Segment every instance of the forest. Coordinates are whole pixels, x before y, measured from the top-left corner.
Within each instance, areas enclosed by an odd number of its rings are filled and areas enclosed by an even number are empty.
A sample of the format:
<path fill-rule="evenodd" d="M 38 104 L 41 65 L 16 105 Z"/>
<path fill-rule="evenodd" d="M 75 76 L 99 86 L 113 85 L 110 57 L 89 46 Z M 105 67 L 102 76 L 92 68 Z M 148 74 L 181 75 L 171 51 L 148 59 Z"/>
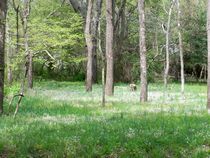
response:
<path fill-rule="evenodd" d="M 106 158 L 161 158 L 188 157 L 203 158 L 210 157 L 210 0 L 0 0 L 0 158 L 63 158 L 81 157 Z"/>

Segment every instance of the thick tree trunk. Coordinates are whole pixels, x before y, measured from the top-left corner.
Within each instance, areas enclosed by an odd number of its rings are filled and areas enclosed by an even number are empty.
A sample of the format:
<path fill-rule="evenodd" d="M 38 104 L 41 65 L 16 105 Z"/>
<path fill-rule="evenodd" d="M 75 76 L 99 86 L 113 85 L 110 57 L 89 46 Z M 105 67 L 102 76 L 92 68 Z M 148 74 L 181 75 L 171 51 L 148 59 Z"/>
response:
<path fill-rule="evenodd" d="M 164 83 L 165 89 L 167 89 L 168 79 L 169 69 L 170 63 L 169 52 L 169 48 L 170 40 L 169 42 L 170 38 L 170 31 L 171 17 L 174 4 L 174 1 L 172 1 L 172 3 L 168 13 L 168 19 L 166 31 L 165 34 L 166 32 L 166 57 L 165 66 L 164 79 Z"/>
<path fill-rule="evenodd" d="M 208 97 L 207 102 L 207 107 L 209 115 L 210 113 L 210 0 L 208 0 L 208 5 L 207 20 L 207 27 L 208 41 L 208 82 L 207 80 L 208 84 L 208 90 L 207 99 Z"/>
<path fill-rule="evenodd" d="M 85 35 L 86 42 L 87 48 L 87 54 L 88 58 L 87 62 L 87 66 L 86 83 L 86 91 L 92 91 L 92 82 L 93 70 L 92 66 L 93 68 L 93 41 L 91 31 L 91 22 L 92 14 L 93 4 L 93 0 L 89 0 L 88 5 L 87 15 L 86 18 Z"/>
<path fill-rule="evenodd" d="M 97 38 L 98 22 L 101 15 L 101 12 L 102 0 L 94 0 L 93 3 L 93 15 L 91 21 L 91 29 L 93 44 L 93 50 L 92 67 L 92 81 L 93 83 L 97 82 Z M 87 9 L 88 7 L 86 2 L 84 1 L 86 0 L 69 0 L 71 4 L 75 11 L 80 13 L 84 19 L 86 19 L 87 13 Z"/>
<path fill-rule="evenodd" d="M 148 100 L 147 83 L 147 67 L 146 50 L 146 42 L 145 37 L 146 39 L 145 30 L 145 19 L 144 2 L 145 4 L 144 0 L 140 0 L 138 1 L 139 19 L 139 38 L 140 56 L 140 67 L 141 77 L 140 75 L 141 81 L 141 86 L 140 101 L 142 102 L 146 102 Z"/>
<path fill-rule="evenodd" d="M 6 20 L 7 4 L 7 0 L 1 0 L 0 3 L 0 114 L 4 113 L 3 112 L 3 107 L 4 91 L 4 73 L 5 65 L 4 60 L 5 48 L 4 50 L 5 46 L 5 30 L 6 24 L 5 26 Z"/>
<path fill-rule="evenodd" d="M 113 47 L 113 0 L 106 0 L 106 88 L 105 86 L 106 95 L 110 96 L 113 95 L 114 91 L 114 70 Z"/>
<path fill-rule="evenodd" d="M 181 72 L 181 92 L 183 96 L 184 94 L 184 86 L 185 82 L 184 73 L 184 64 L 183 49 L 182 39 L 181 28 L 182 30 L 181 25 L 181 13 L 180 4 L 179 0 L 177 0 L 177 4 L 178 16 L 178 27 L 179 43 L 180 58 Z"/>

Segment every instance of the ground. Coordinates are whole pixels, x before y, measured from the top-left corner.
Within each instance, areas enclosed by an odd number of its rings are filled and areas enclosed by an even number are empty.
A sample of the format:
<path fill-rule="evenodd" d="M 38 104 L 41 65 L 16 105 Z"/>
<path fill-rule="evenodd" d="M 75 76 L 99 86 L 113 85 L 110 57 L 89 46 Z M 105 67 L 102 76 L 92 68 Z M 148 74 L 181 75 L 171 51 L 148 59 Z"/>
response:
<path fill-rule="evenodd" d="M 115 88 L 115 96 L 107 98 L 106 108 L 101 106 L 101 85 L 94 85 L 92 93 L 85 93 L 85 88 L 83 83 L 74 82 L 60 82 L 50 81 L 46 82 L 36 82 L 34 90 L 28 91 L 22 102 L 19 112 L 15 120 L 11 114 L 0 117 L 0 158 L 13 157 L 106 157 L 114 158 L 119 157 L 202 157 L 210 157 L 210 117 L 206 111 L 206 84 L 186 84 L 185 96 L 180 94 L 180 84 L 170 84 L 167 93 L 164 89 L 162 84 L 158 83 L 149 85 L 149 102 L 145 104 L 139 104 L 139 89 L 135 92 L 130 92 L 127 84 L 117 84 Z M 10 87 L 6 87 L 7 93 L 7 97 L 5 103 L 5 111 L 7 112 L 8 103 L 12 96 L 12 92 L 15 93 L 17 86 Z M 14 105 L 18 100 L 14 100 L 13 109 L 14 111 Z"/>

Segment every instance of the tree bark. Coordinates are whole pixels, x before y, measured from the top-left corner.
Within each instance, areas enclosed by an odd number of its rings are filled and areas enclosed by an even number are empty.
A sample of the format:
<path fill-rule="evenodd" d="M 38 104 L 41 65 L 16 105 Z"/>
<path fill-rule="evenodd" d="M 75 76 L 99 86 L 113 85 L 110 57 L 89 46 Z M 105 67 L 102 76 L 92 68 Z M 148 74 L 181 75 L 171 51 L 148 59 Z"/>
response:
<path fill-rule="evenodd" d="M 93 5 L 93 15 L 91 21 L 91 30 L 93 41 L 93 51 L 92 68 L 92 81 L 93 83 L 97 82 L 97 38 L 98 22 L 101 15 L 101 12 L 102 0 L 94 0 Z M 76 12 L 80 13 L 84 19 L 86 19 L 87 13 L 87 9 L 88 7 L 86 2 L 84 1 L 86 0 L 69 0 L 71 4 L 75 11 Z"/>
<path fill-rule="evenodd" d="M 33 87 L 33 55 L 32 51 L 29 51 L 28 56 L 29 63 L 28 64 L 28 86 L 31 90 Z"/>
<path fill-rule="evenodd" d="M 170 31 L 171 17 L 174 4 L 174 0 L 173 0 L 170 8 L 168 14 L 168 19 L 167 26 L 165 34 L 166 34 L 166 61 L 165 65 L 164 80 L 164 84 L 166 90 L 167 88 L 168 80 L 169 68 L 170 64 L 169 53 L 170 35 Z"/>
<path fill-rule="evenodd" d="M 28 88 L 33 88 L 33 74 L 32 76 L 33 72 L 33 55 L 31 51 L 30 52 L 29 47 L 28 30 L 28 18 L 30 14 L 30 6 L 31 0 L 24 0 L 23 3 L 24 3 L 24 7 L 22 13 L 22 18 L 21 16 L 22 20 L 23 29 L 24 43 L 25 51 L 27 58 L 27 69 L 28 75 L 27 73 L 28 81 Z"/>
<path fill-rule="evenodd" d="M 207 107 L 209 115 L 210 113 L 210 0 L 208 0 L 208 4 L 207 19 L 207 27 L 208 41 L 208 77 L 207 81 L 208 79 L 207 83 L 208 81 L 208 85 L 207 100 Z"/>
<path fill-rule="evenodd" d="M 93 74 L 92 78 L 94 84 L 95 83 L 97 82 L 97 44 L 98 40 L 97 38 L 98 34 L 99 20 L 99 19 L 101 15 L 102 0 L 96 0 L 94 1 L 93 10 L 93 15 L 91 29 L 93 40 L 93 63 L 92 70 Z"/>
<path fill-rule="evenodd" d="M 4 77 L 5 63 L 4 59 L 5 51 L 5 35 L 6 21 L 7 5 L 7 0 L 1 0 L 0 3 L 0 114 L 4 113 L 3 112 L 3 108 L 4 92 Z"/>
<path fill-rule="evenodd" d="M 75 11 L 80 13 L 84 19 L 86 18 L 87 10 L 87 5 L 84 0 L 69 0 L 69 2 L 70 2 L 72 6 Z"/>
<path fill-rule="evenodd" d="M 106 0 L 106 88 L 105 86 L 106 95 L 111 96 L 113 95 L 114 91 L 114 68 L 113 51 L 113 0 Z"/>
<path fill-rule="evenodd" d="M 16 53 L 20 52 L 19 51 L 19 4 L 16 9 Z"/>
<path fill-rule="evenodd" d="M 105 55 L 102 49 L 102 45 L 101 34 L 101 22 L 99 19 L 98 33 L 99 37 L 98 40 L 99 38 L 98 43 L 99 53 L 100 53 L 102 61 L 102 75 L 101 73 L 102 77 L 101 75 L 102 79 L 102 106 L 105 107 L 106 100 L 105 89 Z"/>
<path fill-rule="evenodd" d="M 86 18 L 85 35 L 86 42 L 87 48 L 87 54 L 88 58 L 87 65 L 86 84 L 86 91 L 92 91 L 92 85 L 93 67 L 92 69 L 93 65 L 93 41 L 91 31 L 91 22 L 92 14 L 93 4 L 93 0 L 89 0 L 88 5 L 87 15 Z"/>
<path fill-rule="evenodd" d="M 184 64 L 183 49 L 182 37 L 181 28 L 182 30 L 181 25 L 181 13 L 180 4 L 179 0 L 177 0 L 177 4 L 178 16 L 178 28 L 179 44 L 180 57 L 181 73 L 181 94 L 184 95 L 184 87 L 185 83 L 184 70 Z"/>
<path fill-rule="evenodd" d="M 5 36 L 7 43 L 6 41 L 7 45 L 6 53 L 7 55 L 7 81 L 9 85 L 11 85 L 13 81 L 12 69 L 11 62 L 12 64 L 13 50 L 11 44 L 11 40 L 10 29 L 8 24 L 9 22 L 8 18 L 7 17 L 6 26 L 6 38 Z"/>
<path fill-rule="evenodd" d="M 144 4 L 145 2 L 144 0 L 140 0 L 138 1 L 139 19 L 139 38 L 140 56 L 140 67 L 141 77 L 140 75 L 141 82 L 141 86 L 140 101 L 142 102 L 146 102 L 148 99 L 148 93 L 147 88 L 148 90 L 147 79 L 147 67 L 146 50 L 146 42 L 145 37 L 146 39 L 145 22 L 145 8 Z"/>

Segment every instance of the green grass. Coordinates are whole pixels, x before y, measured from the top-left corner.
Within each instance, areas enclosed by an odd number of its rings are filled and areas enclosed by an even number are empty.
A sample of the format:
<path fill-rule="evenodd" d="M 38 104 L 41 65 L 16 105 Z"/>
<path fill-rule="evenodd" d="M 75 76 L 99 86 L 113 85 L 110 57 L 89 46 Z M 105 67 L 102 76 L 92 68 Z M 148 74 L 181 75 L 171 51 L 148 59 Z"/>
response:
<path fill-rule="evenodd" d="M 93 157 L 155 157 L 210 157 L 210 116 L 205 112 L 206 100 L 206 84 L 186 84 L 185 100 L 180 94 L 180 84 L 172 84 L 169 86 L 167 98 L 164 98 L 164 89 L 162 84 L 150 84 L 149 102 L 145 104 L 139 104 L 139 91 L 135 92 L 130 92 L 127 84 L 116 84 L 115 97 L 108 97 L 106 107 L 101 107 L 101 85 L 94 85 L 92 94 L 84 92 L 84 83 L 60 82 L 50 81 L 46 82 L 36 83 L 33 91 L 28 91 L 26 96 L 23 100 L 17 117 L 14 120 L 11 114 L 10 116 L 5 115 L 0 118 L 0 157 Z M 11 92 L 15 93 L 17 86 L 15 88 L 6 88 L 8 95 L 5 104 L 6 112 Z"/>

